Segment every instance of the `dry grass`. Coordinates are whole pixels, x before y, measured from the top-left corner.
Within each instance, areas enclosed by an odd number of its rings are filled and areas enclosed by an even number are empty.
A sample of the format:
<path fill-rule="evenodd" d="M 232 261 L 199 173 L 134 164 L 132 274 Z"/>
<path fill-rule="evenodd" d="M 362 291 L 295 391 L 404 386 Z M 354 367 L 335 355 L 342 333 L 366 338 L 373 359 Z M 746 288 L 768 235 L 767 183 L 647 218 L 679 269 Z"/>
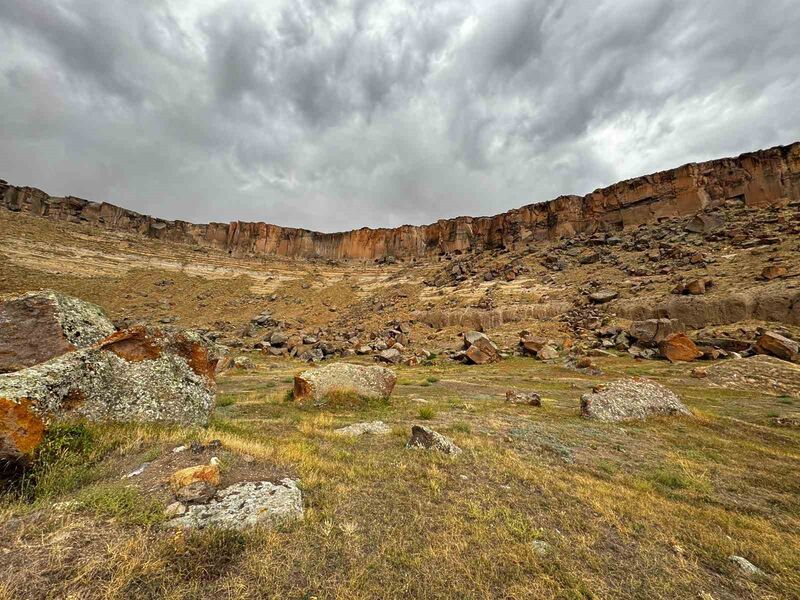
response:
<path fill-rule="evenodd" d="M 478 369 L 438 362 L 434 368 L 401 368 L 402 378 L 422 382 L 434 371 L 441 384 L 398 388 L 389 405 L 361 404 L 316 408 L 283 402 L 286 383 L 264 387 L 264 369 L 221 381 L 222 392 L 237 401 L 220 412 L 208 429 L 192 431 L 158 427 L 92 426 L 93 449 L 104 448 L 104 457 L 90 468 L 93 483 L 69 486 L 30 505 L 10 502 L 0 515 L 0 550 L 13 560 L 0 576 L 0 598 L 156 598 L 698 598 L 796 598 L 800 583 L 800 492 L 798 432 L 761 426 L 781 399 L 713 390 L 664 363 L 649 364 L 647 372 L 682 393 L 699 417 L 621 425 L 596 424 L 577 417 L 578 397 L 595 379 L 529 360 L 516 359 Z M 287 528 L 242 533 L 208 532 L 178 535 L 161 531 L 153 507 L 120 488 L 112 460 L 158 445 L 183 443 L 189 438 L 222 440 L 227 449 L 297 473 L 305 495 L 306 519 Z M 431 424 L 466 450 L 457 459 L 402 449 L 411 424 L 420 419 L 419 395 L 427 399 Z M 377 417 L 393 426 L 393 435 L 349 439 L 331 434 L 336 427 Z M 545 400 L 542 408 L 510 406 L 501 397 L 510 385 L 540 390 Z M 740 574 L 727 556 L 744 555 L 768 574 L 752 580 Z M 599 359 L 609 379 L 639 366 L 625 360 Z M 272 360 L 271 380 L 280 379 L 296 366 Z M 52 502 L 76 499 L 80 507 L 67 513 L 52 511 Z"/>

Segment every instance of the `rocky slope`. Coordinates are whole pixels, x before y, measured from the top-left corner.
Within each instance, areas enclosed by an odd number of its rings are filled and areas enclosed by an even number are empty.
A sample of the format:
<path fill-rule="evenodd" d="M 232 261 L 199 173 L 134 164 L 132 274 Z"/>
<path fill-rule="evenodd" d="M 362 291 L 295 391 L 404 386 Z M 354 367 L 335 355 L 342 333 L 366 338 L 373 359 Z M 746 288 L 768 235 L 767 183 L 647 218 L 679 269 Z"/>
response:
<path fill-rule="evenodd" d="M 424 226 L 404 226 L 392 229 L 363 229 L 329 234 L 254 222 L 213 223 L 198 225 L 182 221 L 167 221 L 144 215 L 107 203 L 97 203 L 74 197 L 52 197 L 36 188 L 12 186 L 0 180 L 0 208 L 64 221 L 90 224 L 114 230 L 140 233 L 160 240 L 214 246 L 236 255 L 275 255 L 304 258 L 312 257 L 357 259 L 414 258 L 453 252 L 498 248 L 517 248 L 533 241 L 569 238 L 576 234 L 618 230 L 671 217 L 687 216 L 734 199 L 749 207 L 773 206 L 800 199 L 800 142 L 729 158 L 689 164 L 678 168 L 621 182 L 583 196 L 563 196 L 551 201 L 530 205 L 491 217 L 459 217 Z"/>

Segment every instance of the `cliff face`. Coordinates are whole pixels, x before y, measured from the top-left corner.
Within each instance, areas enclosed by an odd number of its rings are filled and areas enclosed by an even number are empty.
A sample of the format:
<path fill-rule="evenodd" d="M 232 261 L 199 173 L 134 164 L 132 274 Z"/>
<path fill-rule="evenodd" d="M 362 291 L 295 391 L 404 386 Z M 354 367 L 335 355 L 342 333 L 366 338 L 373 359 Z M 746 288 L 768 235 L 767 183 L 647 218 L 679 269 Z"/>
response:
<path fill-rule="evenodd" d="M 537 240 L 564 238 L 580 233 L 617 230 L 666 218 L 690 215 L 732 199 L 756 208 L 800 199 L 800 141 L 793 144 L 703 163 L 696 163 L 618 183 L 583 196 L 563 196 L 551 201 L 530 205 L 491 217 L 459 217 L 424 226 L 404 226 L 392 229 L 363 229 L 330 234 L 253 222 L 214 223 L 198 225 L 182 221 L 167 221 L 144 215 L 107 203 L 97 203 L 73 197 L 52 197 L 35 188 L 11 186 L 0 180 L 0 208 L 65 221 L 136 233 L 168 241 L 215 246 L 237 255 L 276 255 L 304 258 L 313 257 L 363 259 L 393 257 L 406 259 L 451 252 L 503 247 L 511 248 Z"/>

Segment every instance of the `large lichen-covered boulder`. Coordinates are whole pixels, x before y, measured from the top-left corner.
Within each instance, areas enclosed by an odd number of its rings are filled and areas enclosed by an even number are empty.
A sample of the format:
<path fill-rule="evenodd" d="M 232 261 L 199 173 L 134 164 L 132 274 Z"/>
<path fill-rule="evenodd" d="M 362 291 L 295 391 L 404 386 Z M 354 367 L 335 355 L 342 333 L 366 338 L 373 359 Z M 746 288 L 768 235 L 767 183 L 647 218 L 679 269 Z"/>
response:
<path fill-rule="evenodd" d="M 596 391 L 581 396 L 581 413 L 583 417 L 612 422 L 630 420 L 641 420 L 651 416 L 664 415 L 680 415 L 691 416 L 691 413 L 675 393 L 660 384 L 642 379 L 622 379 L 599 387 Z"/>
<path fill-rule="evenodd" d="M 0 373 L 14 371 L 38 364 L 76 349 L 89 347 L 115 332 L 115 327 L 99 307 L 88 302 L 49 290 L 29 293 L 0 302 Z"/>
<path fill-rule="evenodd" d="M 294 399 L 298 401 L 312 401 L 316 403 L 323 402 L 328 394 L 335 393 L 352 393 L 364 398 L 376 399 L 387 398 L 392 394 L 396 381 L 396 376 L 392 370 L 384 367 L 376 366 L 365 366 L 347 363 L 335 363 L 326 366 L 305 371 L 295 376 L 294 381 Z"/>
<path fill-rule="evenodd" d="M 135 422 L 166 422 L 184 424 L 206 424 L 214 406 L 215 388 L 214 372 L 215 362 L 200 338 L 190 333 L 168 333 L 138 327 L 116 333 L 89 348 L 73 351 L 41 364 L 17 372 L 0 375 L 0 459 L 19 460 L 30 456 L 42 439 L 49 422 L 81 417 L 94 421 Z"/>

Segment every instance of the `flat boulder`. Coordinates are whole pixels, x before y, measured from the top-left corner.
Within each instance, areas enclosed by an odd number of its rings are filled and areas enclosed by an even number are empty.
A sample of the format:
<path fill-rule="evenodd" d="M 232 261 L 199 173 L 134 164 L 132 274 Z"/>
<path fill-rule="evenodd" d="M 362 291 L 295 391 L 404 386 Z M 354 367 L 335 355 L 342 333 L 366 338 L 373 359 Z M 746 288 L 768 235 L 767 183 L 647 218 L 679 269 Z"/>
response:
<path fill-rule="evenodd" d="M 392 370 L 384 367 L 376 366 L 365 366 L 341 362 L 305 371 L 295 376 L 294 381 L 294 398 L 297 402 L 310 400 L 316 403 L 324 401 L 327 394 L 334 392 L 343 392 L 354 393 L 361 397 L 375 399 L 389 398 L 396 383 L 396 376 Z"/>
<path fill-rule="evenodd" d="M 672 362 L 686 361 L 686 362 L 694 360 L 703 356 L 703 352 L 699 350 L 692 340 L 683 333 L 675 333 L 668 336 L 658 344 L 660 355 Z"/>
<path fill-rule="evenodd" d="M 49 423 L 74 418 L 114 422 L 166 422 L 187 425 L 206 424 L 214 407 L 216 362 L 201 339 L 190 333 L 165 334 L 160 331 L 138 327 L 118 332 L 90 347 L 73 351 L 38 365 L 15 372 L 0 375 L 0 460 L 26 460 L 39 444 Z"/>
<path fill-rule="evenodd" d="M 728 389 L 734 389 L 763 394 L 800 398 L 800 365 L 766 355 L 756 355 L 744 359 L 723 361 L 712 366 L 707 369 L 708 380 L 714 385 Z"/>
<path fill-rule="evenodd" d="M 759 337 L 755 346 L 756 353 L 770 355 L 787 361 L 798 362 L 800 350 L 800 345 L 793 340 L 774 332 L 768 331 Z"/>
<path fill-rule="evenodd" d="M 629 335 L 636 340 L 645 344 L 655 344 L 663 340 L 674 333 L 679 333 L 685 330 L 679 321 L 675 319 L 659 318 L 657 319 L 650 319 L 632 322 L 629 328 Z"/>
<path fill-rule="evenodd" d="M 642 379 L 623 379 L 601 386 L 596 391 L 581 396 L 581 415 L 585 417 L 610 422 L 633 420 L 641 420 L 651 416 L 676 415 L 691 416 L 690 412 L 676 394 L 667 388 L 657 383 Z"/>
<path fill-rule="evenodd" d="M 73 297 L 48 290 L 26 294 L 0 302 L 0 373 L 17 371 L 46 361 L 71 351 L 91 346 L 114 332 L 116 328 L 98 306 Z"/>
<path fill-rule="evenodd" d="M 367 434 L 376 435 L 384 435 L 391 432 L 391 428 L 382 421 L 375 421 L 371 422 L 367 422 L 357 423 L 334 430 L 337 435 L 352 437 L 356 437 Z"/>
<path fill-rule="evenodd" d="M 589 299 L 592 303 L 597 304 L 604 304 L 609 302 L 615 299 L 619 296 L 619 292 L 612 290 L 601 290 L 589 294 Z"/>
<path fill-rule="evenodd" d="M 303 517 L 303 503 L 302 494 L 295 480 L 286 478 L 277 483 L 266 481 L 237 483 L 217 492 L 215 497 L 206 503 L 187 506 L 183 514 L 166 522 L 167 527 L 185 529 L 200 529 L 209 528 L 241 530 L 257 526 L 272 526 L 288 522 Z"/>

